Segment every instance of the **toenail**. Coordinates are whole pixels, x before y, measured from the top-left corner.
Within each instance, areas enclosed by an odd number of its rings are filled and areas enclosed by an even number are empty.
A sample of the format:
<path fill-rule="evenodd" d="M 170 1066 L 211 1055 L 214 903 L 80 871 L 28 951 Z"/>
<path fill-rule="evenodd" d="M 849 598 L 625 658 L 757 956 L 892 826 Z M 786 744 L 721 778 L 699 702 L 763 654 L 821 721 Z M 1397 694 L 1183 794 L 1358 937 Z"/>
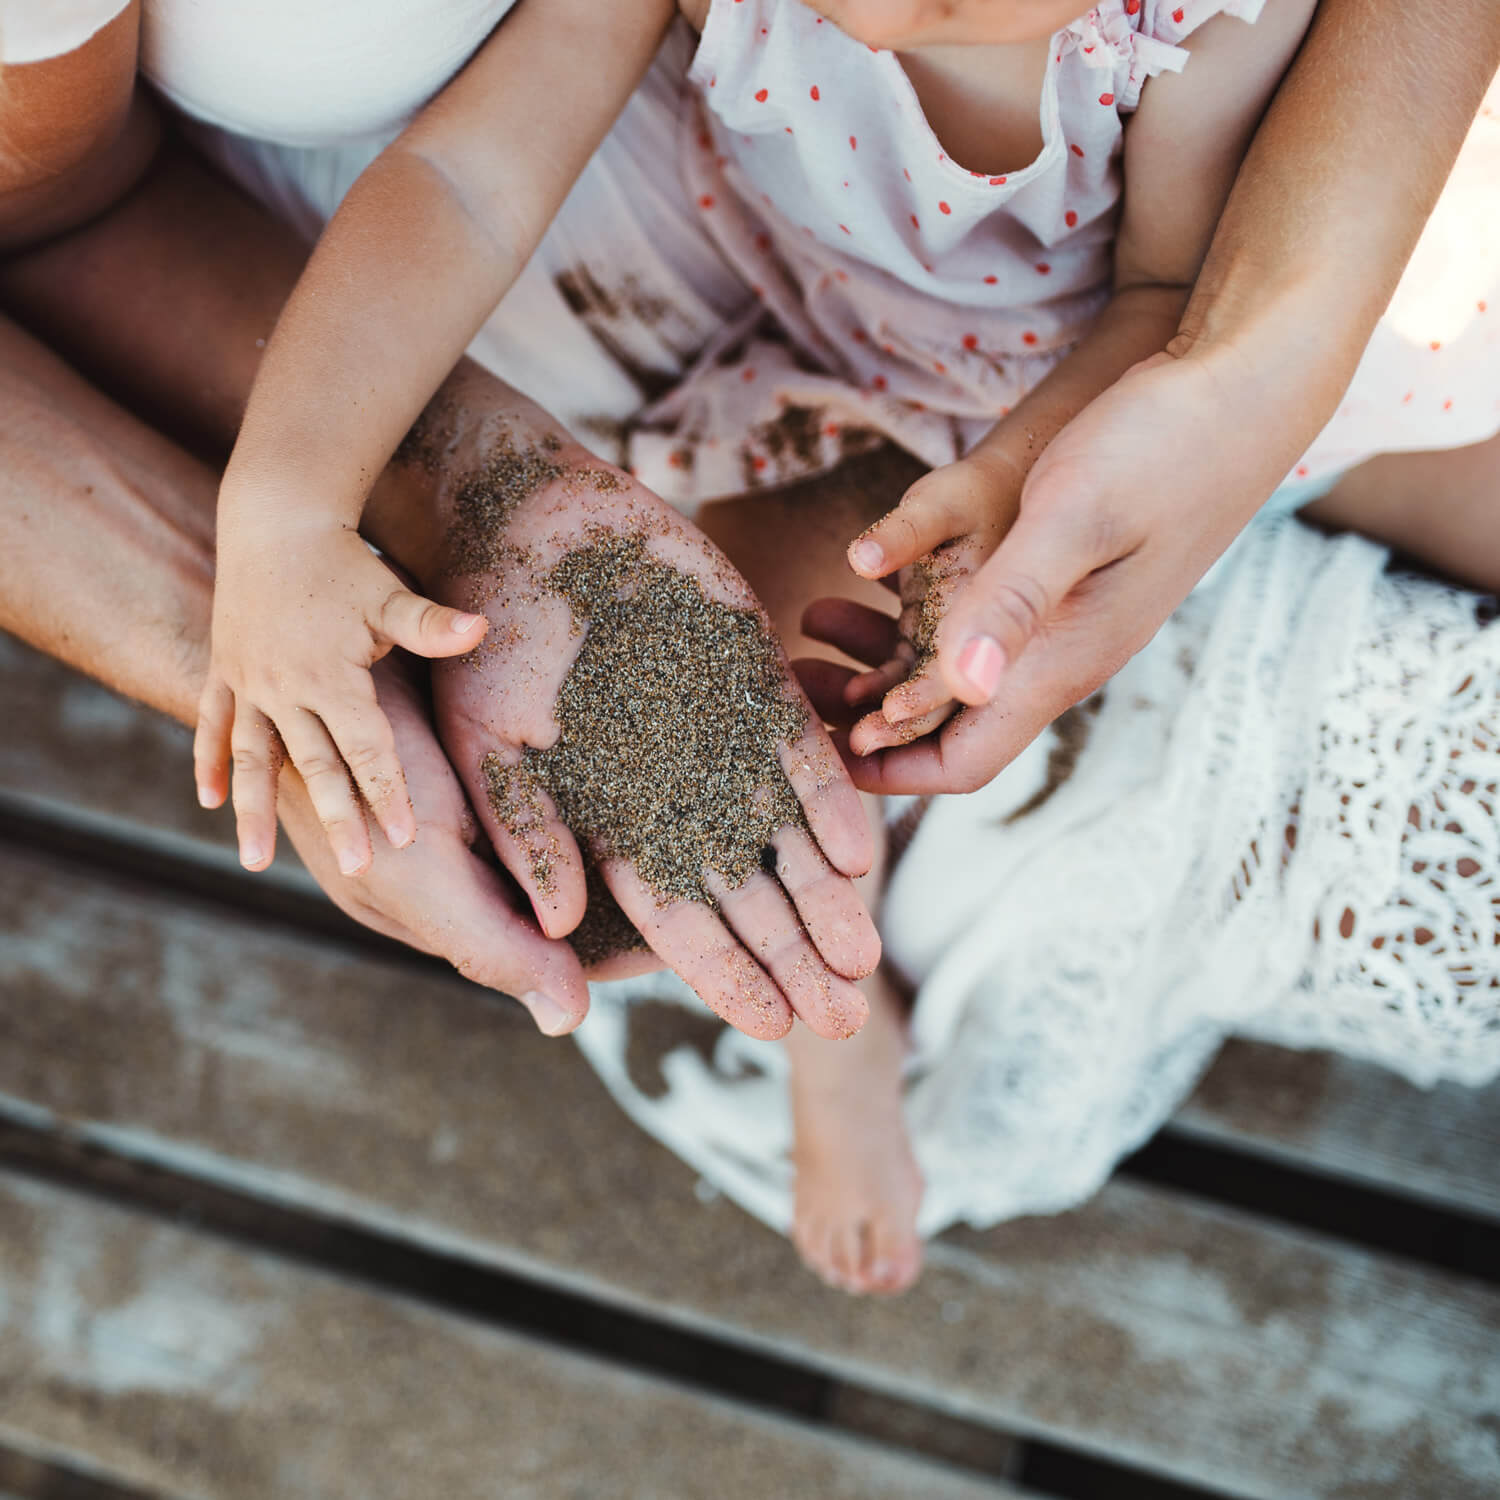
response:
<path fill-rule="evenodd" d="M 880 1282 L 886 1282 L 894 1278 L 896 1268 L 893 1263 L 885 1260 L 878 1260 L 872 1265 L 871 1272 L 872 1278 Z"/>

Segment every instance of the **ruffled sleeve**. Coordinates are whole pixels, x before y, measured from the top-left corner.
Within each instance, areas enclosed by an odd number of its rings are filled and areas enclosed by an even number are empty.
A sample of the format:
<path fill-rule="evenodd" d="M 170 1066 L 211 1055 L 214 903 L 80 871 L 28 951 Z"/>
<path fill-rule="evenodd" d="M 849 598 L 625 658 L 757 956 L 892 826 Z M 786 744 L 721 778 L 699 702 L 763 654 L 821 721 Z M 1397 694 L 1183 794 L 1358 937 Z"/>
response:
<path fill-rule="evenodd" d="M 61 56 L 78 48 L 127 8 L 129 0 L 0 0 L 0 64 L 20 65 Z"/>
<path fill-rule="evenodd" d="M 1112 70 L 1115 101 L 1123 113 L 1135 110 L 1146 80 L 1163 72 L 1182 72 L 1191 54 L 1181 45 L 1195 30 L 1218 15 L 1228 14 L 1252 24 L 1260 14 L 1266 0 L 1105 0 L 1067 28 L 1081 54 L 1095 67 Z"/>

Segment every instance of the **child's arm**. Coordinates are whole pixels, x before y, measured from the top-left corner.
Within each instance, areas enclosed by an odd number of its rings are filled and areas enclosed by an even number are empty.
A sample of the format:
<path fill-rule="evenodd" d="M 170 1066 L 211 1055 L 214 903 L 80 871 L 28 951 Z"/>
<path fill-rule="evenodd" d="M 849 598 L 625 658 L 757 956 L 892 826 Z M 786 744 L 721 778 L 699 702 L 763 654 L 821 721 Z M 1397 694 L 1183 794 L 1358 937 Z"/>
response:
<path fill-rule="evenodd" d="M 221 491 L 213 664 L 200 715 L 197 756 L 200 797 L 208 806 L 223 802 L 232 747 L 242 860 L 253 869 L 270 862 L 275 836 L 275 760 L 278 739 L 307 781 L 346 873 L 365 868 L 371 853 L 349 773 L 394 844 L 406 843 L 415 831 L 388 725 L 375 704 L 367 667 L 395 644 L 431 657 L 462 653 L 478 642 L 481 623 L 411 594 L 359 543 L 356 531 L 369 486 L 434 391 L 527 261 L 569 189 L 650 63 L 676 7 L 668 0 L 524 0 L 462 72 L 356 182 L 328 227 L 283 314 L 262 365 Z"/>
<path fill-rule="evenodd" d="M 1206 24 L 1188 43 L 1193 56 L 1182 74 L 1153 78 L 1126 130 L 1124 212 L 1116 244 L 1115 296 L 1077 348 L 963 460 L 922 478 L 891 513 L 851 546 L 851 564 L 866 577 L 884 576 L 942 548 L 931 573 L 941 598 L 922 613 L 938 622 L 928 667 L 886 694 L 882 710 L 859 725 L 852 742 L 860 753 L 909 741 L 935 727 L 951 712 L 950 694 L 975 705 L 991 699 L 1003 674 L 1064 597 L 1091 572 L 1152 543 L 1159 526 L 1181 527 L 1182 518 L 1139 510 L 1118 514 L 1080 507 L 1076 525 L 1061 524 L 1055 505 L 1068 503 L 1066 487 L 1048 515 L 1040 516 L 1022 501 L 1026 477 L 1057 433 L 1131 367 L 1161 352 L 1174 337 L 1238 166 L 1314 9 L 1314 0 L 1271 0 L 1253 29 L 1226 15 Z M 897 666 L 889 664 L 850 683 L 851 697 L 865 702 L 895 679 Z"/>

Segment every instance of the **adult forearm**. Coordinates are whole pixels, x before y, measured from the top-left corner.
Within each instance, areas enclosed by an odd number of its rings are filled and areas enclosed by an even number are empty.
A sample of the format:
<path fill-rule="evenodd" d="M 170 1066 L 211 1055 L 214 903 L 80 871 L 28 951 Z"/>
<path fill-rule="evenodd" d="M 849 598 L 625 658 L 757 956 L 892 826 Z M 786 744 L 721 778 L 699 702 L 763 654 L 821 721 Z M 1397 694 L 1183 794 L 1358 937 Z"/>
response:
<path fill-rule="evenodd" d="M 1295 420 L 1315 432 L 1336 405 L 1403 271 L 1500 60 L 1500 7 L 1491 0 L 1459 0 L 1424 12 L 1421 26 L 1394 0 L 1322 0 L 1301 51 L 1269 108 L 1238 176 L 1174 345 L 1177 352 L 1236 351 L 1266 377 L 1268 400 L 1278 385 L 1295 390 Z"/>
<path fill-rule="evenodd" d="M 16 325 L 0 317 L 0 535 L 0 627 L 102 680 L 113 688 L 188 723 L 193 718 L 205 658 L 212 580 L 212 512 L 216 481 L 210 470 L 120 410 Z"/>

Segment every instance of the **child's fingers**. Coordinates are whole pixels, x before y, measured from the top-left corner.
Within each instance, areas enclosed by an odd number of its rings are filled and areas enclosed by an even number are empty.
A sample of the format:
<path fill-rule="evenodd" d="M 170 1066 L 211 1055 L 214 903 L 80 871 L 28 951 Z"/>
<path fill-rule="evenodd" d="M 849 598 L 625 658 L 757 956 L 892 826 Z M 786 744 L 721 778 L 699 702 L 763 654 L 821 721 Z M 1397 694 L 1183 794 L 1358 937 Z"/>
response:
<path fill-rule="evenodd" d="M 1059 525 L 1057 510 L 1025 510 L 997 549 L 953 600 L 939 630 L 939 664 L 948 689 L 961 701 L 976 706 L 994 697 L 1002 678 L 1075 585 L 1098 565 L 1095 540 Z"/>
<path fill-rule="evenodd" d="M 883 698 L 898 684 L 906 680 L 916 661 L 915 653 L 909 642 L 902 640 L 897 643 L 893 657 L 879 666 L 852 678 L 845 688 L 848 701 L 852 706 Z"/>
<path fill-rule="evenodd" d="M 266 868 L 273 860 L 276 837 L 276 787 L 283 751 L 275 728 L 264 714 L 246 703 L 236 705 L 231 740 L 233 763 L 232 801 L 236 817 L 240 861 L 246 869 L 257 871 Z"/>
<path fill-rule="evenodd" d="M 815 711 L 826 725 L 848 728 L 858 716 L 844 697 L 845 686 L 854 674 L 846 667 L 822 658 L 802 658 L 792 662 L 791 667 Z"/>
<path fill-rule="evenodd" d="M 320 717 L 344 763 L 392 847 L 405 848 L 416 835 L 416 822 L 390 723 L 376 701 L 373 682 L 368 673 L 360 673 L 364 690 L 349 694 L 320 712 Z"/>
<path fill-rule="evenodd" d="M 193 746 L 194 771 L 199 803 L 205 808 L 219 808 L 228 796 L 232 733 L 235 715 L 234 693 L 220 678 L 210 677 L 201 693 Z"/>
<path fill-rule="evenodd" d="M 929 659 L 910 677 L 894 686 L 885 695 L 881 705 L 881 712 L 889 724 L 898 725 L 920 718 L 954 701 L 938 669 L 936 659 Z"/>
<path fill-rule="evenodd" d="M 949 697 L 937 707 L 920 716 L 892 724 L 880 711 L 865 715 L 849 733 L 849 748 L 858 757 L 868 756 L 877 751 L 910 745 L 943 725 L 961 706 Z"/>
<path fill-rule="evenodd" d="M 805 608 L 801 623 L 802 632 L 810 638 L 834 647 L 857 661 L 872 665 L 884 663 L 893 657 L 901 637 L 896 617 L 846 599 L 825 598 L 814 601 Z"/>
<path fill-rule="evenodd" d="M 481 615 L 461 612 L 438 604 L 404 589 L 397 588 L 388 595 L 371 623 L 378 634 L 390 643 L 423 657 L 434 658 L 457 656 L 472 649 L 483 638 L 488 621 Z"/>
<path fill-rule="evenodd" d="M 974 530 L 975 517 L 985 515 L 992 507 L 988 488 L 978 467 L 961 461 L 930 472 L 909 488 L 897 507 L 852 542 L 847 555 L 853 571 L 873 580 L 913 563 L 947 541 Z"/>
<path fill-rule="evenodd" d="M 277 725 L 288 756 L 304 783 L 316 813 L 324 829 L 341 872 L 347 876 L 359 875 L 369 869 L 373 855 L 367 823 L 348 767 L 325 724 L 307 709 L 296 709 Z"/>

